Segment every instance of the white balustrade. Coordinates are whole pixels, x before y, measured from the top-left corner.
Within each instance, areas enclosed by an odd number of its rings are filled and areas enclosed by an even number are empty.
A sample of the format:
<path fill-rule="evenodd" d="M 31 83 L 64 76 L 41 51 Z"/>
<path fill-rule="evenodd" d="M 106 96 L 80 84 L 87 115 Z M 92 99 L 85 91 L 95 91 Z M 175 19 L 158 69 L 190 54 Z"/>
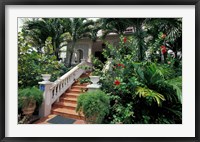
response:
<path fill-rule="evenodd" d="M 40 109 L 40 116 L 42 117 L 46 116 L 50 114 L 52 104 L 56 101 L 58 101 L 60 96 L 68 89 L 69 89 L 74 82 L 86 71 L 79 67 L 82 65 L 90 65 L 88 66 L 92 65 L 84 60 L 82 60 L 82 62 L 73 68 L 68 72 L 62 76 L 54 82 L 47 82 L 49 83 L 44 82 L 40 82 L 38 83 L 44 85 L 45 89 L 44 88 L 43 99 L 44 97 L 43 102 Z"/>

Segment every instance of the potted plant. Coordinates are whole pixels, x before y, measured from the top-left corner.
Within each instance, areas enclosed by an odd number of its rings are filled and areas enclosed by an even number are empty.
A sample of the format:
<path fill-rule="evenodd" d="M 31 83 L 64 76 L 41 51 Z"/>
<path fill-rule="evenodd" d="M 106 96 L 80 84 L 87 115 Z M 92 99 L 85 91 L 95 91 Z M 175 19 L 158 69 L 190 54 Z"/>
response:
<path fill-rule="evenodd" d="M 43 92 L 37 88 L 35 87 L 31 87 L 33 88 L 29 88 L 21 89 L 19 91 L 18 102 L 19 106 L 22 110 L 24 115 L 32 115 L 35 110 L 36 106 L 37 103 L 38 106 L 41 105 L 43 98 L 42 93 L 43 95 Z"/>
<path fill-rule="evenodd" d="M 109 96 L 102 91 L 101 90 L 97 90 L 95 91 L 87 92 L 80 95 L 78 98 L 76 110 L 79 114 L 84 114 L 86 122 L 89 123 L 98 124 L 102 123 L 104 118 L 109 112 L 109 106 L 110 102 L 109 100 Z"/>

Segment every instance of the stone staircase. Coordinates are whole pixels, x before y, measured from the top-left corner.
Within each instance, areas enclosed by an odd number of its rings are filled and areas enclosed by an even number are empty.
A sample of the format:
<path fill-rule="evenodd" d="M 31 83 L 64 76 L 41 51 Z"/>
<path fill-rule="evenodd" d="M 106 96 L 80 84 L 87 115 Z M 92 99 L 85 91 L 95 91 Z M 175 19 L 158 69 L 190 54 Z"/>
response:
<path fill-rule="evenodd" d="M 88 91 L 87 90 L 86 86 L 89 84 L 85 83 L 81 84 L 77 81 L 72 85 L 70 89 L 66 90 L 66 91 L 60 98 L 59 102 L 54 103 L 52 107 L 51 114 L 58 115 L 68 118 L 83 120 L 84 120 L 84 116 L 83 114 L 79 115 L 80 114 L 76 113 L 77 99 L 80 94 L 86 91 Z M 88 75 L 86 74 L 82 74 L 80 78 L 88 77 Z"/>

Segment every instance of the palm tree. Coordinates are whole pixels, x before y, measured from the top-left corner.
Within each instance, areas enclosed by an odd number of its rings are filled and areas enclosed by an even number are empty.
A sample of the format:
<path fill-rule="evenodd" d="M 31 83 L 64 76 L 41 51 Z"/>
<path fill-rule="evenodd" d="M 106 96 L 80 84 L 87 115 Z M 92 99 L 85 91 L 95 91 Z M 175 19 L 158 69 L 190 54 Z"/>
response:
<path fill-rule="evenodd" d="M 132 27 L 133 27 L 133 32 L 134 30 L 133 37 L 135 39 L 136 43 L 136 47 L 138 51 L 138 58 L 140 61 L 144 60 L 144 55 L 146 50 L 145 46 L 145 42 L 144 39 L 146 35 L 146 31 L 144 31 L 144 25 L 146 21 L 146 18 L 130 18 L 126 19 L 128 20 L 128 25 Z"/>
<path fill-rule="evenodd" d="M 136 42 L 136 47 L 138 50 L 138 58 L 139 60 L 143 60 L 144 58 L 144 54 L 146 47 L 145 49 L 144 40 L 145 35 L 146 37 L 146 33 L 143 29 L 144 24 L 146 20 L 145 18 L 102 18 L 101 20 L 103 33 L 102 37 L 104 38 L 110 33 L 117 33 L 119 35 L 124 35 L 125 30 L 129 27 L 133 27 L 133 32 L 134 30 L 133 36 Z"/>
<path fill-rule="evenodd" d="M 129 25 L 128 24 L 128 19 L 124 18 L 102 18 L 98 21 L 101 22 L 101 26 L 103 31 L 103 33 L 102 37 L 104 38 L 110 33 L 115 33 L 119 35 L 123 35 L 125 30 L 126 30 Z"/>
<path fill-rule="evenodd" d="M 23 30 L 29 38 L 32 44 L 37 47 L 39 53 L 40 51 L 41 53 L 41 48 L 45 45 L 45 41 L 46 41 L 48 37 L 50 37 L 52 38 L 52 42 L 54 53 L 54 54 L 57 58 L 58 61 L 59 59 L 59 49 L 66 45 L 64 44 L 60 44 L 63 43 L 65 40 L 65 38 L 63 38 L 63 34 L 67 33 L 66 32 L 66 30 L 64 26 L 63 25 L 63 19 L 59 18 L 43 18 L 39 19 L 34 19 L 30 21 L 25 22 L 25 25 L 23 26 Z"/>
<path fill-rule="evenodd" d="M 66 55 L 69 55 L 69 61 L 68 66 L 71 66 L 71 63 L 74 50 L 77 40 L 83 38 L 88 31 L 90 31 L 90 26 L 94 24 L 94 21 L 86 19 L 87 18 L 68 18 L 70 19 L 66 19 L 64 20 L 68 22 L 65 22 L 65 25 L 64 25 L 67 30 L 67 32 L 69 32 L 71 36 L 71 40 L 69 44 L 68 43 L 68 47 L 67 50 Z"/>
<path fill-rule="evenodd" d="M 150 41 L 153 43 L 155 43 L 158 36 L 158 33 L 162 32 L 162 33 L 166 34 L 166 38 L 165 43 L 164 43 L 166 47 L 174 52 L 175 58 L 177 60 L 178 60 L 178 56 L 177 54 L 178 52 L 182 52 L 182 19 L 180 18 L 149 18 L 146 23 L 146 24 L 148 31 L 147 31 L 149 35 L 150 35 L 154 38 Z"/>

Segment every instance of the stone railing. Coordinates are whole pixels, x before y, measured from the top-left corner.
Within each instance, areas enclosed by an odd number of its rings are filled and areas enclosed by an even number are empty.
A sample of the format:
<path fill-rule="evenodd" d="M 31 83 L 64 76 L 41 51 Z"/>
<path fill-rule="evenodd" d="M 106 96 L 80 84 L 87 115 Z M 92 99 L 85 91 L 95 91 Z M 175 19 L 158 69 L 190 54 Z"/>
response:
<path fill-rule="evenodd" d="M 85 65 L 90 65 L 90 63 L 87 63 L 83 58 L 81 62 L 81 63 L 76 66 L 73 68 L 68 72 L 62 76 L 54 82 L 46 82 L 48 81 L 39 82 L 39 84 L 44 87 L 42 87 L 44 92 L 43 95 L 43 102 L 40 109 L 39 114 L 42 117 L 49 115 L 51 111 L 52 104 L 59 101 L 59 97 L 68 89 L 69 89 L 74 82 L 86 71 L 84 69 L 80 68 L 80 66 Z"/>

